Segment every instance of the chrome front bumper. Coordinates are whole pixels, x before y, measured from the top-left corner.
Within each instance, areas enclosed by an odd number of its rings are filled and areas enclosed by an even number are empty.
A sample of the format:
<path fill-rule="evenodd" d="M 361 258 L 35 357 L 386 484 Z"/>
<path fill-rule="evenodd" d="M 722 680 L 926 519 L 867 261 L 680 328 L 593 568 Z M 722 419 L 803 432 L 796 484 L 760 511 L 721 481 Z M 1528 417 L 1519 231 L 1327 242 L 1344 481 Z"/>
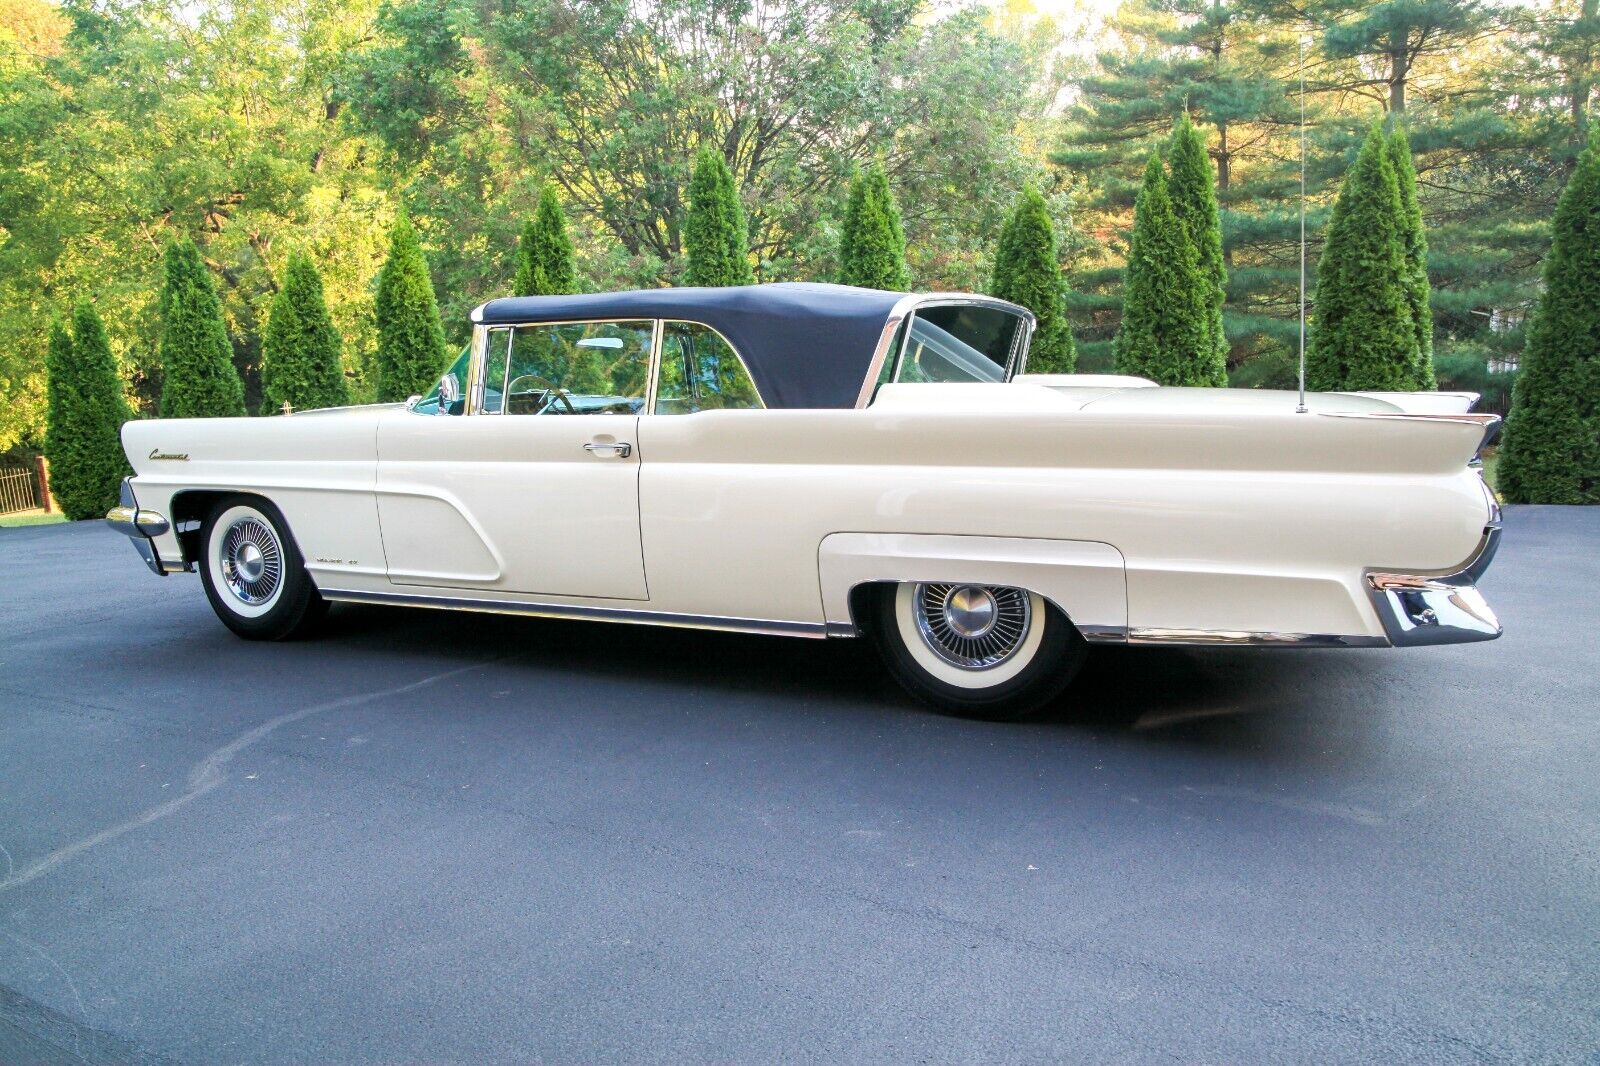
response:
<path fill-rule="evenodd" d="M 1366 573 L 1367 588 L 1390 643 L 1395 647 L 1433 645 L 1493 640 L 1501 635 L 1502 627 L 1475 584 L 1488 567 L 1497 551 L 1501 534 L 1500 516 L 1496 507 L 1475 555 L 1457 572 L 1445 575 L 1420 575 L 1375 571 Z"/>
<path fill-rule="evenodd" d="M 170 523 L 166 517 L 156 511 L 139 509 L 130 480 L 125 478 L 121 484 L 119 505 L 108 512 L 105 521 L 111 528 L 131 539 L 136 550 L 152 572 L 164 576 L 167 572 L 152 542 L 152 538 L 165 534 L 170 528 Z"/>

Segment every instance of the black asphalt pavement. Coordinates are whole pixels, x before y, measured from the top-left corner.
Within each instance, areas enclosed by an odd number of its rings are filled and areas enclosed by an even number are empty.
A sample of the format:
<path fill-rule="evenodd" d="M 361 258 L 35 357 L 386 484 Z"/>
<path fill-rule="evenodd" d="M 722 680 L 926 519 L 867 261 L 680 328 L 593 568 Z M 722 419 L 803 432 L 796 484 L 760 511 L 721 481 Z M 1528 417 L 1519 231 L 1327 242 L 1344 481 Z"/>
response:
<path fill-rule="evenodd" d="M 1600 509 L 1511 508 L 1500 557 L 1481 586 L 1508 630 L 1498 643 L 1402 651 L 1100 650 L 1057 714 L 1041 725 L 993 725 L 936 717 L 906 700 L 857 645 L 398 609 L 336 608 L 323 639 L 287 645 L 240 642 L 215 620 L 195 576 L 153 577 L 122 538 L 97 524 L 0 530 L 0 1062 L 978 1061 L 1600 1062 Z"/>

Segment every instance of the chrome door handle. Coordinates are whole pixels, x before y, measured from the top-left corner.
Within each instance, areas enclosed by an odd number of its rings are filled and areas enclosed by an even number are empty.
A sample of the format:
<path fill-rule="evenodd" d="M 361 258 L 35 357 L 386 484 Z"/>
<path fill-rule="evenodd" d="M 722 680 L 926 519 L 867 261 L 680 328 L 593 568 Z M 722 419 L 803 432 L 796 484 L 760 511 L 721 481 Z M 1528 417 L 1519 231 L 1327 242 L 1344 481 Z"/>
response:
<path fill-rule="evenodd" d="M 583 449 L 598 457 L 628 458 L 632 451 L 632 444 L 628 442 L 602 443 L 598 442 L 592 442 L 583 445 Z"/>

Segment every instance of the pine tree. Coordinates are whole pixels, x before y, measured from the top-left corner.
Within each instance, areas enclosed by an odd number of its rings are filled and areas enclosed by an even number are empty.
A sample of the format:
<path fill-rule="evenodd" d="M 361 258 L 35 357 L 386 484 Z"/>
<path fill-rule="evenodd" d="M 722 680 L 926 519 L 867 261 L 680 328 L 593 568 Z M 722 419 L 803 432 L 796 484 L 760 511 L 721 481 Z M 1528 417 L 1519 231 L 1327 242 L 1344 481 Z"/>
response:
<path fill-rule="evenodd" d="M 719 151 L 705 147 L 697 156 L 689 191 L 690 206 L 684 237 L 687 265 L 684 277 L 685 284 L 693 286 L 730 286 L 753 284 L 754 278 L 749 262 L 747 224 L 731 172 Z"/>
<path fill-rule="evenodd" d="M 566 219 L 555 187 L 547 181 L 542 189 L 535 218 L 524 225 L 519 244 L 514 294 L 522 296 L 571 294 L 578 291 L 577 276 L 573 245 L 567 231 Z"/>
<path fill-rule="evenodd" d="M 1428 247 L 1417 190 L 1417 181 L 1409 140 L 1402 124 L 1396 123 L 1388 141 L 1389 159 L 1395 171 L 1401 210 L 1401 239 L 1404 252 L 1407 296 L 1416 339 L 1415 358 L 1409 370 L 1409 389 L 1430 390 L 1437 387 L 1433 363 L 1433 327 L 1428 270 Z"/>
<path fill-rule="evenodd" d="M 279 410 L 286 403 L 298 410 L 343 406 L 348 403 L 348 389 L 341 362 L 342 338 L 328 315 L 322 280 L 309 256 L 296 253 L 289 258 L 282 285 L 272 301 L 262 343 L 262 388 L 270 413 Z"/>
<path fill-rule="evenodd" d="M 1201 377 L 1202 362 L 1196 356 L 1211 344 L 1209 292 L 1193 245 L 1174 209 L 1160 156 L 1152 153 L 1135 207 L 1134 228 L 1129 248 L 1121 323 L 1114 345 L 1116 370 L 1120 373 L 1139 375 L 1171 387 L 1211 384 L 1209 377 Z"/>
<path fill-rule="evenodd" d="M 1544 266 L 1544 289 L 1529 328 L 1498 463 L 1498 487 L 1511 502 L 1578 504 L 1600 503 L 1600 127 L 1591 127 L 1587 145 L 1554 213 L 1552 247 Z"/>
<path fill-rule="evenodd" d="M 159 305 L 163 320 L 159 351 L 163 374 L 160 410 L 161 418 L 245 416 L 243 385 L 233 363 L 231 347 L 216 290 L 192 240 L 171 242 L 165 255 L 165 282 Z"/>
<path fill-rule="evenodd" d="M 1312 390 L 1408 390 L 1418 361 L 1403 240 L 1400 194 L 1386 139 L 1379 125 L 1373 124 L 1336 200 L 1317 272 L 1312 326 L 1307 349 L 1307 383 Z"/>
<path fill-rule="evenodd" d="M 379 336 L 377 354 L 378 402 L 403 402 L 413 395 L 427 394 L 448 362 L 445 340 L 429 271 L 415 231 L 406 213 L 400 212 L 391 231 L 389 254 L 379 274 L 375 304 Z"/>
<path fill-rule="evenodd" d="M 992 296 L 1025 306 L 1035 314 L 1038 323 L 1027 364 L 1032 372 L 1071 373 L 1077 360 L 1072 334 L 1065 317 L 1064 282 L 1058 261 L 1055 231 L 1043 196 L 1033 186 L 1027 186 L 1005 224 L 1000 237 L 990 289 Z"/>
<path fill-rule="evenodd" d="M 73 311 L 73 336 L 59 320 L 51 326 L 46 362 L 48 415 L 45 450 L 51 464 L 51 491 L 68 519 L 102 518 L 118 502 L 121 479 L 131 473 L 120 442 L 120 428 L 131 416 L 101 319 L 88 301 L 81 301 Z"/>
<path fill-rule="evenodd" d="M 1223 387 L 1228 384 L 1226 365 L 1229 347 L 1223 326 L 1223 308 L 1226 296 L 1226 270 L 1224 262 L 1220 220 L 1212 169 L 1204 138 L 1187 113 L 1182 112 L 1168 140 L 1168 163 L 1170 170 L 1170 193 L 1174 210 L 1196 252 L 1196 260 L 1205 284 L 1208 305 L 1206 346 L 1193 355 L 1198 364 L 1190 376 L 1195 383 Z"/>
<path fill-rule="evenodd" d="M 863 172 L 859 172 L 852 182 L 841 234 L 839 280 L 842 284 L 904 292 L 910 286 L 910 275 L 905 259 L 905 240 L 899 211 L 882 165 L 875 164 Z"/>

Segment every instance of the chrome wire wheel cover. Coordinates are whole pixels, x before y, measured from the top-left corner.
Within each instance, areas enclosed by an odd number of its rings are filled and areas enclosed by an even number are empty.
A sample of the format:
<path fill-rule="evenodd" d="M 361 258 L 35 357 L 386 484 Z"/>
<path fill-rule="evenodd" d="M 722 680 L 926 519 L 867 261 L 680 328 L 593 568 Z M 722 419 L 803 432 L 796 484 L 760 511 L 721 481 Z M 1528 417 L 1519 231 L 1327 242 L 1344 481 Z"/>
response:
<path fill-rule="evenodd" d="M 943 661 L 962 669 L 981 670 L 992 668 L 1011 658 L 1024 643 L 1031 627 L 1032 613 L 1029 594 L 1017 588 L 942 583 L 924 583 L 916 586 L 913 595 L 913 613 L 919 633 L 925 645 Z"/>
<path fill-rule="evenodd" d="M 256 607 L 269 602 L 278 590 L 283 577 L 283 552 L 276 533 L 268 524 L 254 517 L 244 517 L 233 522 L 221 538 L 218 549 L 220 566 L 224 583 L 233 596 L 246 605 Z"/>

